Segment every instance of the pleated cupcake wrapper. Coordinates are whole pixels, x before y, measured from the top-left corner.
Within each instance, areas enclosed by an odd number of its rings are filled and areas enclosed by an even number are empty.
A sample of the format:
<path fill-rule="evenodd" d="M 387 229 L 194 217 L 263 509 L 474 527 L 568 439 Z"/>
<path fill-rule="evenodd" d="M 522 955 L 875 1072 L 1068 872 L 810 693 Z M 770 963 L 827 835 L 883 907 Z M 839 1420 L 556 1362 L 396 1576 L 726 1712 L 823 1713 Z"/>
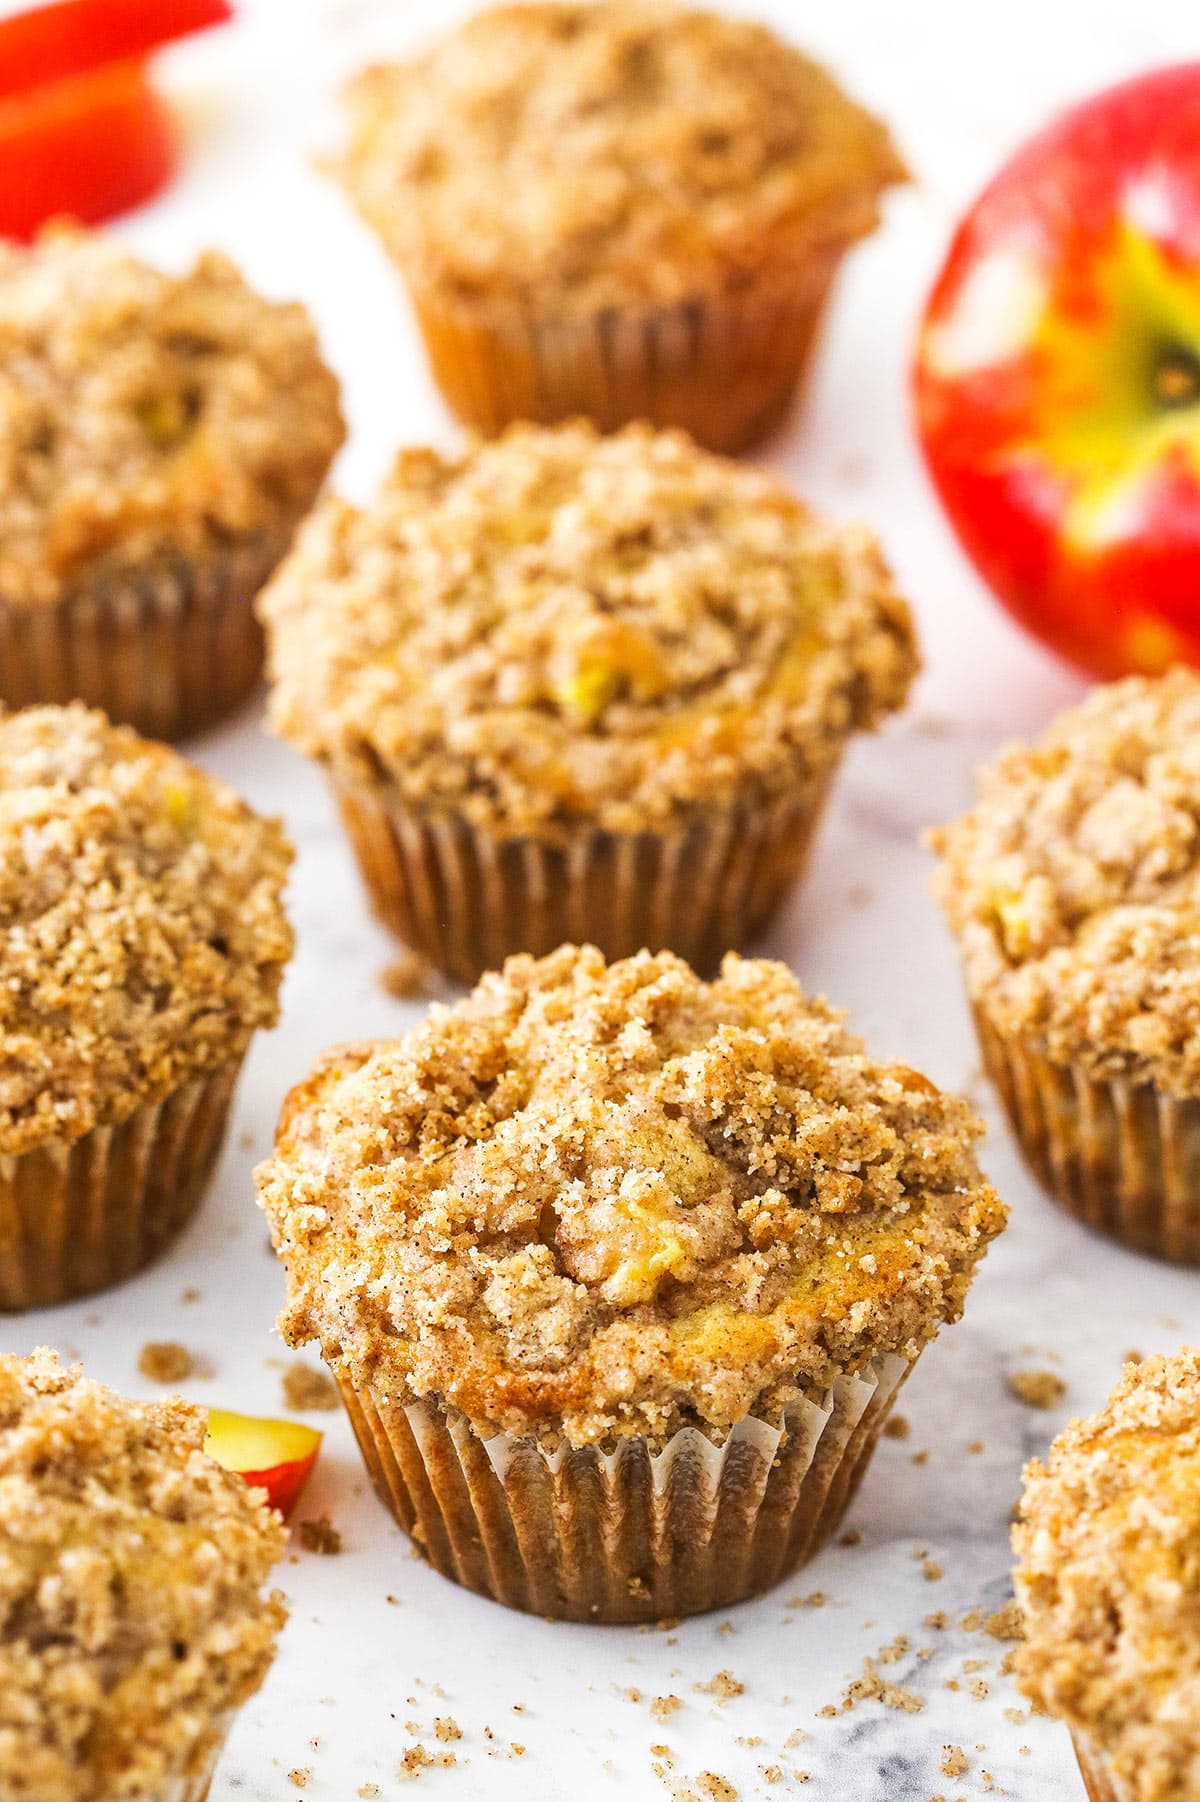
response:
<path fill-rule="evenodd" d="M 1175 1098 L 1149 1085 L 1136 1085 L 1122 1079 L 1098 1080 L 1080 1065 L 1054 1063 L 1036 1043 L 1000 1033 L 977 1006 L 975 1020 L 987 1072 L 999 1092 L 1015 1135 L 1034 1174 L 1062 1207 L 1092 1227 L 1137 1250 L 1182 1262 L 1200 1263 L 1200 1100 Z"/>
<path fill-rule="evenodd" d="M 48 1306 L 107 1288 L 143 1269 L 182 1229 L 198 1205 L 222 1144 L 229 1106 L 241 1062 L 240 1057 L 178 1087 L 161 1100 L 145 1103 L 119 1124 L 98 1126 L 73 1141 L 52 1140 L 21 1154 L 0 1155 L 0 1312 Z"/>
<path fill-rule="evenodd" d="M 596 944 L 611 960 L 644 949 L 674 949 L 703 974 L 760 930 L 803 869 L 833 774 L 832 768 L 782 801 L 754 807 L 711 809 L 681 831 L 621 834 L 583 826 L 564 845 L 532 836 L 500 838 L 455 816 L 425 817 L 407 809 L 389 790 L 335 783 L 335 794 L 375 912 L 399 937 L 447 973 L 469 983 L 516 951 L 544 955 L 566 942 Z"/>
<path fill-rule="evenodd" d="M 1075 1751 L 1090 1802 L 1133 1802 L 1133 1793 L 1129 1786 L 1119 1782 L 1113 1777 L 1103 1756 L 1081 1735 L 1073 1733 L 1072 1738 Z"/>
<path fill-rule="evenodd" d="M 160 1791 L 156 1790 L 148 1802 L 205 1802 L 209 1796 L 215 1773 L 237 1710 L 230 1710 L 220 1716 L 218 1722 L 218 1739 L 205 1759 L 203 1768 L 190 1775 L 166 1779 Z"/>
<path fill-rule="evenodd" d="M 288 547 L 292 532 L 268 534 L 217 553 L 202 564 L 160 564 L 139 573 L 99 578 L 49 605 L 17 605 L 0 598 L 0 701 L 8 708 L 81 699 L 156 739 L 184 738 L 225 716 L 243 701 L 259 681 L 263 654 L 262 632 L 253 612 L 252 600 Z"/>
<path fill-rule="evenodd" d="M 834 276 L 850 240 L 816 243 L 802 261 L 736 289 L 700 294 L 673 305 L 610 306 L 592 312 L 545 314 L 512 302 L 465 301 L 422 288 L 411 295 L 437 383 L 457 415 L 488 436 L 519 419 L 550 423 L 584 415 L 605 431 L 639 418 L 661 427 L 682 427 L 714 451 L 735 452 L 760 439 L 786 412 L 805 372 Z"/>
<path fill-rule="evenodd" d="M 718 1446 L 695 1428 L 681 1429 L 657 1452 L 643 1439 L 625 1440 L 611 1453 L 593 1447 L 546 1452 L 534 1439 L 479 1435 L 466 1418 L 428 1401 L 396 1402 L 357 1382 L 349 1368 L 334 1371 L 364 1459 L 381 1497 L 438 1571 L 474 1591 L 516 1608 L 550 1617 L 599 1622 L 644 1622 L 723 1608 L 765 1590 L 813 1555 L 835 1531 L 860 1481 L 909 1365 L 903 1358 L 887 1358 L 860 1376 L 841 1376 L 824 1401 L 800 1400 L 788 1411 L 783 1429 L 749 1417 Z"/>

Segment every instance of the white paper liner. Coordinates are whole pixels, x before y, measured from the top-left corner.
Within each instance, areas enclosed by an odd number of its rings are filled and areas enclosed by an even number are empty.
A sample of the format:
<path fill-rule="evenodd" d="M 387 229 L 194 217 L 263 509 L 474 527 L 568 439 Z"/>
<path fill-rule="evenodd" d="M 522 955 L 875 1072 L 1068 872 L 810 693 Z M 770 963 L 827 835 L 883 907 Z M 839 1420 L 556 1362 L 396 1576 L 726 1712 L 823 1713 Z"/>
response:
<path fill-rule="evenodd" d="M 1191 1264 L 1200 1263 L 1200 1100 L 1170 1096 L 1149 1085 L 1134 1085 L 1123 1079 L 1097 1080 L 1080 1065 L 1055 1063 L 1037 1044 L 998 1031 L 978 1005 L 974 1017 L 984 1061 L 1026 1159 L 1038 1180 L 1063 1208 L 1092 1227 L 1137 1250 Z"/>
<path fill-rule="evenodd" d="M 1082 1735 L 1073 1731 L 1072 1740 L 1090 1802 L 1135 1802 L 1131 1787 L 1113 1778 L 1103 1754 Z"/>
<path fill-rule="evenodd" d="M 782 800 L 756 806 L 714 807 L 677 831 L 619 834 L 581 824 L 564 844 L 531 836 L 501 837 L 452 815 L 425 817 L 409 809 L 389 788 L 334 783 L 334 790 L 375 914 L 396 934 L 438 967 L 468 984 L 515 952 L 545 955 L 565 942 L 595 944 L 612 960 L 647 949 L 673 948 L 702 974 L 715 970 L 726 950 L 737 949 L 761 929 L 803 870 L 837 763 L 809 779 Z"/>
<path fill-rule="evenodd" d="M 754 1416 L 741 1422 L 719 1446 L 694 1427 L 680 1430 L 661 1450 L 651 1451 L 644 1439 L 623 1440 L 614 1450 L 563 1447 L 549 1453 L 534 1440 L 500 1432 L 483 1438 L 466 1418 L 429 1401 L 397 1402 L 355 1384 L 346 1369 L 335 1371 L 364 1458 L 380 1496 L 442 1574 L 510 1606 L 558 1618 L 615 1622 L 651 1620 L 725 1607 L 770 1587 L 815 1553 L 837 1527 L 861 1478 L 910 1363 L 891 1356 L 859 1376 L 840 1376 L 822 1402 L 802 1398 L 788 1410 L 782 1429 Z"/>

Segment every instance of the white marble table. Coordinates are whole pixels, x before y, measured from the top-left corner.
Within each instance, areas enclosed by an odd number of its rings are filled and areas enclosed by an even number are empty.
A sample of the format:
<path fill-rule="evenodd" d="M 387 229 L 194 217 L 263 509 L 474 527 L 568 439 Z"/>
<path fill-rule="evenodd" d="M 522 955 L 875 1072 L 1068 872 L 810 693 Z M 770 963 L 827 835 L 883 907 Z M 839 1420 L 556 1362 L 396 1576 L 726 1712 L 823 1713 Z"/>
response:
<path fill-rule="evenodd" d="M 213 1802 L 259 1802 L 299 1795 L 287 1773 L 307 1769 L 310 1802 L 402 1793 L 395 1769 L 414 1742 L 440 1752 L 432 1720 L 451 1715 L 462 1729 L 453 1768 L 423 1768 L 417 1780 L 438 1797 L 563 1800 L 689 1796 L 700 1772 L 720 1773 L 742 1797 L 802 1794 L 829 1802 L 921 1802 L 1002 1792 L 1023 1802 L 1071 1802 L 1083 1793 L 1062 1729 L 1030 1719 L 998 1666 L 1005 1647 L 957 1624 L 972 1609 L 995 1609 L 1008 1593 L 1007 1526 L 1023 1459 L 1042 1448 L 1068 1411 L 1098 1404 L 1128 1349 L 1163 1350 L 1200 1335 L 1200 1278 L 1123 1254 L 1058 1215 L 1025 1176 L 982 1084 L 950 946 L 929 900 L 918 833 L 968 800 L 971 769 L 1007 737 L 1037 730 L 1080 686 L 1004 622 L 956 553 L 918 469 L 904 418 L 904 367 L 914 316 L 955 212 L 1005 148 L 1061 101 L 1141 67 L 1189 54 L 1186 9 L 1178 0 L 1012 0 L 990 9 L 951 0 L 850 0 L 820 9 L 764 0 L 759 9 L 807 40 L 892 121 L 919 178 L 844 278 L 805 413 L 765 454 L 818 504 L 878 527 L 917 610 L 928 667 L 908 715 L 851 755 L 807 882 L 763 946 L 848 1010 L 874 1046 L 976 1096 L 992 1123 L 985 1163 L 1014 1211 L 1010 1232 L 988 1259 L 961 1324 L 929 1351 L 903 1399 L 911 1438 L 884 1441 L 850 1521 L 860 1543 L 835 1547 L 780 1592 L 731 1613 L 655 1632 L 543 1624 L 466 1595 L 422 1566 L 368 1489 L 345 1422 L 335 1416 L 303 1514 L 329 1513 L 345 1539 L 339 1558 L 301 1554 L 283 1571 L 293 1615 L 269 1683 L 241 1717 L 213 1789 Z M 384 258 L 307 159 L 329 128 L 328 95 L 336 76 L 375 49 L 401 43 L 459 7 L 344 0 L 247 0 L 237 29 L 172 54 L 167 73 L 193 140 L 188 173 L 175 195 L 127 224 L 125 236 L 146 253 L 172 261 L 211 241 L 226 246 L 263 288 L 309 301 L 343 380 L 353 435 L 338 475 L 364 493 L 400 441 L 454 442 Z M 251 1166 L 268 1148 L 280 1095 L 328 1041 L 404 1029 L 420 1011 L 389 998 L 377 980 L 391 948 L 371 921 L 322 784 L 296 757 L 264 736 L 256 709 L 193 749 L 262 808 L 282 813 L 300 852 L 290 899 L 300 939 L 280 1029 L 254 1048 L 228 1149 L 203 1215 L 158 1268 L 110 1296 L 40 1316 L 0 1320 L 0 1347 L 53 1343 L 122 1389 L 151 1393 L 135 1366 L 146 1339 L 178 1339 L 213 1362 L 190 1394 L 250 1412 L 279 1412 L 282 1349 L 271 1333 L 282 1284 L 252 1199 Z M 826 1717 L 869 1656 L 902 1634 L 910 1645 L 883 1673 L 921 1698 L 920 1713 L 868 1702 Z M 1070 1385 L 1063 1408 L 1036 1414 L 1008 1394 L 1006 1372 L 1053 1367 Z M 746 1688 L 724 1704 L 692 1687 L 725 1668 Z M 938 1770 L 946 1743 L 963 1747 L 970 1767 L 959 1777 Z M 686 1705 L 664 1722 L 652 1718 L 648 1699 L 674 1693 Z M 655 1776 L 652 1744 L 672 1747 L 671 1779 Z M 818 1589 L 829 1599 L 821 1610 L 787 1604 Z M 954 1623 L 941 1631 L 922 1624 L 937 1610 Z"/>

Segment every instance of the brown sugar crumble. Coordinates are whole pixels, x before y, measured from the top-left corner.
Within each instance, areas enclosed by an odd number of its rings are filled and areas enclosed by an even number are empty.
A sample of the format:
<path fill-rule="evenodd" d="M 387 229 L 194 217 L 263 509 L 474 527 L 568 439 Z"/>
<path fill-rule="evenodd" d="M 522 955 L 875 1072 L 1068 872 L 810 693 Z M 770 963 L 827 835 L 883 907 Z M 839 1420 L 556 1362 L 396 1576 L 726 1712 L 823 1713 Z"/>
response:
<path fill-rule="evenodd" d="M 906 1416 L 893 1412 L 886 1421 L 883 1428 L 884 1437 L 899 1441 L 903 1441 L 909 1438 L 911 1431 L 911 1425 Z"/>
<path fill-rule="evenodd" d="M 146 1342 L 139 1352 L 137 1368 L 148 1380 L 170 1386 L 185 1381 L 196 1372 L 197 1361 L 193 1353 L 181 1343 L 169 1342 Z"/>
<path fill-rule="evenodd" d="M 959 942 L 970 995 L 995 1029 L 1009 1036 L 1034 1036 L 1054 1063 L 1077 1065 L 1101 1081 L 1119 1077 L 1182 1097 L 1200 1094 L 1200 964 L 1194 954 L 1194 923 L 1200 888 L 1200 676 L 1178 667 L 1159 679 L 1133 678 L 1094 689 L 1081 705 L 1062 714 L 1034 747 L 1010 749 L 982 779 L 976 809 L 930 836 L 940 859 L 934 888 Z"/>
<path fill-rule="evenodd" d="M 1049 1370 L 1029 1370 L 1008 1374 L 1007 1385 L 1011 1393 L 1026 1406 L 1040 1410 L 1049 1410 L 1059 1405 L 1066 1395 L 1067 1385 L 1061 1377 Z"/>
<path fill-rule="evenodd" d="M 326 1514 L 318 1517 L 301 1520 L 298 1527 L 299 1540 L 304 1550 L 321 1555 L 336 1555 L 342 1552 L 342 1537 Z"/>
<path fill-rule="evenodd" d="M 852 731 L 872 729 L 902 704 L 918 666 L 911 618 L 869 533 L 830 528 L 765 472 L 704 453 L 684 436 L 633 425 L 606 437 L 578 422 L 553 428 L 518 425 L 450 462 L 429 449 L 402 452 L 373 504 L 363 511 L 333 497 L 319 507 L 257 604 L 268 630 L 272 728 L 350 785 L 387 783 L 401 803 L 422 810 L 446 808 L 480 828 L 560 839 L 580 819 L 620 832 L 678 827 L 702 809 L 769 801 L 825 782 Z"/>
<path fill-rule="evenodd" d="M 59 1364 L 54 1354 L 40 1350 L 27 1359 L 0 1355 L 0 1794 L 46 1802 L 87 1802 L 170 1792 L 179 1773 L 202 1768 L 223 1737 L 225 1716 L 259 1689 L 286 1614 L 281 1596 L 264 1596 L 261 1588 L 285 1546 L 283 1525 L 243 1482 L 204 1454 L 205 1412 L 180 1401 L 135 1403 Z"/>
<path fill-rule="evenodd" d="M 399 1041 L 334 1049 L 284 1104 L 275 1154 L 256 1175 L 290 1283 L 280 1331 L 293 1346 L 319 1337 L 328 1363 L 349 1365 L 403 1394 L 439 1396 L 478 1422 L 590 1444 L 616 1431 L 667 1437 L 686 1421 L 722 1432 L 751 1412 L 777 1419 L 803 1384 L 818 1388 L 889 1353 L 910 1358 L 960 1311 L 976 1264 L 1005 1214 L 973 1158 L 979 1123 L 969 1108 L 905 1066 L 873 1064 L 827 1004 L 807 999 L 783 965 L 729 956 L 717 981 L 705 983 L 670 952 L 607 963 L 595 949 L 566 947 L 542 960 L 519 957 Z"/>
<path fill-rule="evenodd" d="M 344 93 L 349 140 L 334 166 L 350 198 L 418 289 L 432 288 L 462 302 L 523 305 L 534 296 L 557 311 L 679 301 L 745 281 L 747 245 L 767 245 L 772 260 L 794 269 L 816 244 L 858 237 L 876 225 L 880 194 L 905 174 L 885 127 L 846 96 L 825 70 L 766 28 L 703 10 L 624 0 L 595 5 L 504 5 L 486 10 L 409 58 L 362 71 Z"/>
<path fill-rule="evenodd" d="M 241 1056 L 256 1028 L 275 1023 L 278 991 L 294 942 L 280 900 L 292 853 L 277 822 L 260 819 L 234 792 L 169 749 L 109 723 L 103 714 L 73 704 L 0 715 L 0 1032 L 5 1047 L 0 1077 L 0 1154 L 22 1152 L 53 1139 L 74 1140 L 101 1123 L 114 1123 L 193 1076 Z"/>
<path fill-rule="evenodd" d="M 294 1412 L 333 1411 L 340 1407 L 340 1398 L 336 1385 L 327 1373 L 301 1361 L 295 1361 L 288 1366 L 281 1379 L 285 1407 Z"/>
<path fill-rule="evenodd" d="M 250 290 L 224 255 L 206 252 L 183 276 L 160 272 L 122 251 L 107 234 L 54 229 L 29 248 L 6 244 L 0 250 L 0 588 L 9 604 L 50 606 L 83 581 L 223 552 L 231 543 L 283 535 L 309 507 L 344 436 L 336 380 L 321 360 L 313 327 L 302 306 L 272 303 Z"/>
<path fill-rule="evenodd" d="M 943 1749 L 940 1761 L 940 1770 L 946 1777 L 956 1777 L 965 1774 L 969 1768 L 970 1762 L 962 1747 L 954 1744 L 947 1744 Z"/>
<path fill-rule="evenodd" d="M 720 1705 L 745 1694 L 745 1685 L 728 1670 L 720 1670 L 708 1681 L 693 1683 L 694 1692 L 713 1696 Z"/>
<path fill-rule="evenodd" d="M 430 964 L 415 951 L 405 947 L 380 971 L 380 983 L 384 990 L 395 999 L 405 1001 L 425 999 L 435 990 L 438 982 L 437 973 Z"/>
<path fill-rule="evenodd" d="M 1030 1463 L 1014 1541 L 1018 1555 L 1017 1592 L 1024 1616 L 1025 1639 L 1014 1655 L 1018 1684 L 1037 1709 L 1064 1720 L 1131 1802 L 1189 1802 L 1200 1790 L 1200 1714 L 1191 1702 L 1200 1684 L 1200 1632 L 1195 1575 L 1200 1559 L 1200 1351 L 1188 1348 L 1172 1358 L 1153 1357 L 1126 1370 L 1108 1402 L 1095 1416 L 1073 1422 L 1056 1439 L 1045 1462 Z"/>

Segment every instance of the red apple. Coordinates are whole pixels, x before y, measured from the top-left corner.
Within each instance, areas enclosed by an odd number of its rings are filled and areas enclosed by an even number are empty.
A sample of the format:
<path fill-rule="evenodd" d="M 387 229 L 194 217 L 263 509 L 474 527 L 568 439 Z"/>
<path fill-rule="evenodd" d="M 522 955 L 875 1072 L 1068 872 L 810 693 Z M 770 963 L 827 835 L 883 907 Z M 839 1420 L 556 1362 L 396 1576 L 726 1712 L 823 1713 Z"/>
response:
<path fill-rule="evenodd" d="M 1024 146 L 987 187 L 959 226 L 928 303 L 917 346 L 914 385 L 918 433 L 933 479 L 963 546 L 1002 601 L 1029 630 L 1080 666 L 1103 676 L 1158 671 L 1177 659 L 1200 663 L 1200 62 L 1158 71 L 1103 93 L 1068 113 Z"/>
<path fill-rule="evenodd" d="M 250 1486 L 265 1489 L 272 1506 L 287 1519 L 317 1460 L 322 1438 L 321 1432 L 292 1421 L 252 1417 L 215 1409 L 209 1411 L 205 1449 L 222 1467 L 241 1475 Z"/>

